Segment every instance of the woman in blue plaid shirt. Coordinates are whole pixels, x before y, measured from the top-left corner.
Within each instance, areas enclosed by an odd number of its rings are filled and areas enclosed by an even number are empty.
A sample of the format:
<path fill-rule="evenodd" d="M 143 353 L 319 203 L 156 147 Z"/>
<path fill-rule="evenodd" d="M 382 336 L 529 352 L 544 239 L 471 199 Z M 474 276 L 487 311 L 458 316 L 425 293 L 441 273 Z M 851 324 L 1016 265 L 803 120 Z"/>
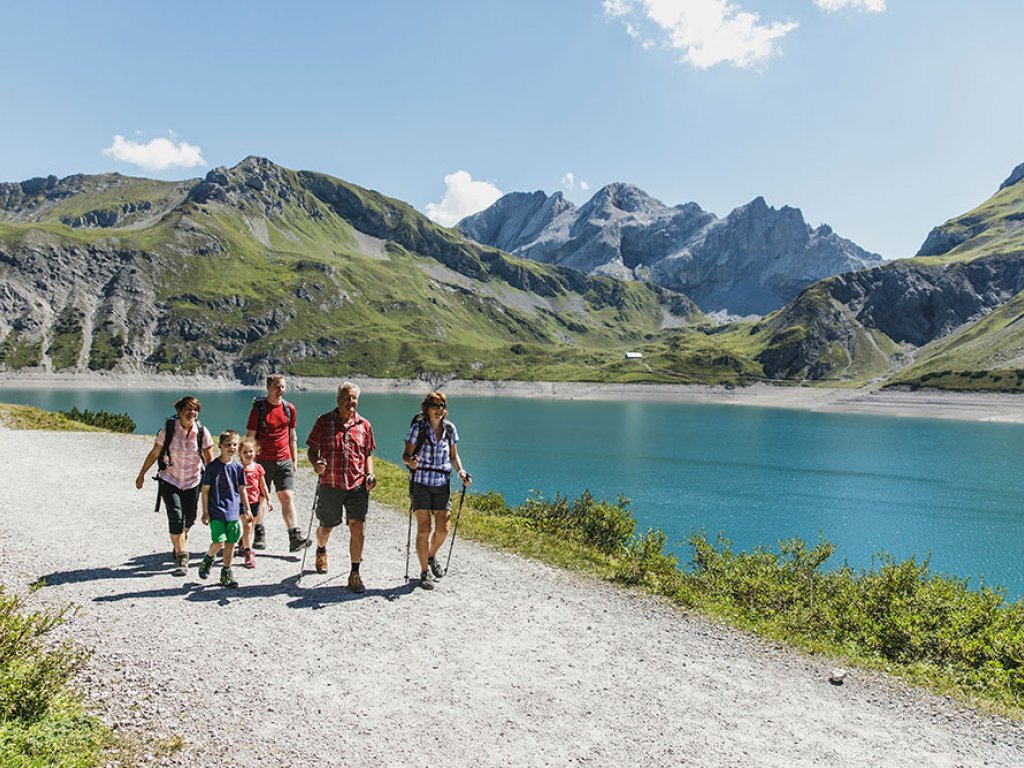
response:
<path fill-rule="evenodd" d="M 457 450 L 458 433 L 454 424 L 447 419 L 446 396 L 437 390 L 429 394 L 421 404 L 421 413 L 411 426 L 405 441 L 403 461 L 411 471 L 412 506 L 415 511 L 417 522 L 416 549 L 421 571 L 420 586 L 425 589 L 434 589 L 433 579 L 441 578 L 444 573 L 436 558 L 449 531 L 450 511 L 450 477 L 454 467 L 464 486 L 472 484 L 469 474 L 464 468 Z M 434 531 L 431 535 L 431 514 L 434 518 Z"/>

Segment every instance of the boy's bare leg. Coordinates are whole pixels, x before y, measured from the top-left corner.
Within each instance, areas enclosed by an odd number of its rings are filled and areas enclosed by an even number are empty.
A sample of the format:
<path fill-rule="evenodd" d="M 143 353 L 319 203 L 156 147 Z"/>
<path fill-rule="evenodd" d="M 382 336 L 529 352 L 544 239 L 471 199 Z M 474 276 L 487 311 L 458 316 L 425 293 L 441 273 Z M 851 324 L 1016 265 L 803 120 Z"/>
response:
<path fill-rule="evenodd" d="M 225 568 L 230 568 L 232 563 L 233 555 L 235 548 L 235 544 L 230 542 L 223 545 L 224 547 L 222 559 L 222 566 Z"/>

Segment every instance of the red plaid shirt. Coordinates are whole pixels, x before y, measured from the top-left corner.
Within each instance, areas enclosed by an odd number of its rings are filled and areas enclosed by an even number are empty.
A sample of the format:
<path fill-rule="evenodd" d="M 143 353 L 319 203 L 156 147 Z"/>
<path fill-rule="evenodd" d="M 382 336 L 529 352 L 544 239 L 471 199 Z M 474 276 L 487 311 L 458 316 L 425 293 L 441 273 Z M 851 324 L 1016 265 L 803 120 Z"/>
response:
<path fill-rule="evenodd" d="M 367 459 L 375 448 L 372 426 L 369 421 L 356 414 L 351 420 L 347 421 L 335 409 L 318 417 L 306 442 L 308 447 L 318 449 L 320 458 L 327 460 L 327 467 L 320 481 L 329 487 L 350 490 L 358 488 L 365 483 Z"/>

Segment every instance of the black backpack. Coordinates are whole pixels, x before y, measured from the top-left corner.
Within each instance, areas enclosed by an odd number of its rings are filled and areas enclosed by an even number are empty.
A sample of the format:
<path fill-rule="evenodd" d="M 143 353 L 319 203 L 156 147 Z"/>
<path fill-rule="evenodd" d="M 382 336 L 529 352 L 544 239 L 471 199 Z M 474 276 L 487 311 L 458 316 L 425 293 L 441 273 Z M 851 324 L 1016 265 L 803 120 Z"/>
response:
<path fill-rule="evenodd" d="M 173 438 L 175 425 L 178 421 L 177 416 L 167 418 L 165 425 L 165 437 L 164 442 L 157 460 L 158 466 L 161 471 L 166 470 L 172 463 L 170 460 L 170 446 Z M 197 418 L 196 420 L 197 434 L 197 453 L 199 454 L 201 463 L 205 466 L 203 459 L 202 447 L 204 428 Z"/>
<path fill-rule="evenodd" d="M 253 406 L 259 408 L 259 418 L 255 435 L 256 439 L 259 440 L 260 436 L 266 425 L 268 405 L 266 396 L 258 396 L 253 399 Z M 291 404 L 282 398 L 282 405 L 287 423 L 290 424 L 293 412 Z"/>

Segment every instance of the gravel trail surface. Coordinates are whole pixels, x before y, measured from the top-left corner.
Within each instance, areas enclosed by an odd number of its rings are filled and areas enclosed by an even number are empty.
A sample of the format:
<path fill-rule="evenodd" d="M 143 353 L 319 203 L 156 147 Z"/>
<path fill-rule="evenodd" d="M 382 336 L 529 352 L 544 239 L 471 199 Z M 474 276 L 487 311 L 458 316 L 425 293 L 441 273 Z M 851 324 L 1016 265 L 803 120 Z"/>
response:
<path fill-rule="evenodd" d="M 334 532 L 330 573 L 299 572 L 300 556 L 288 552 L 284 528 L 276 512 L 268 517 L 268 546 L 252 571 L 235 567 L 241 587 L 232 592 L 198 577 L 194 566 L 209 542 L 207 529 L 197 524 L 189 543 L 194 559 L 188 578 L 172 578 L 165 518 L 152 513 L 155 486 L 136 491 L 133 480 L 150 441 L 124 435 L 0 431 L 0 453 L 6 457 L 0 518 L 0 552 L 6 585 L 20 592 L 40 577 L 48 585 L 29 598 L 31 606 L 76 603 L 82 609 L 64 631 L 96 651 L 82 682 L 103 720 L 142 741 L 142 765 L 325 766 L 787 766 L 1024 766 L 1024 726 L 969 712 L 943 699 L 855 670 L 841 687 L 827 682 L 831 664 L 763 643 L 650 599 L 461 540 L 456 545 L 451 572 L 431 594 L 404 583 L 406 515 L 380 505 L 371 506 L 363 568 L 368 591 L 359 597 L 347 592 L 347 530 Z M 301 478 L 296 501 L 302 527 L 309 521 L 313 490 L 311 473 Z"/>

